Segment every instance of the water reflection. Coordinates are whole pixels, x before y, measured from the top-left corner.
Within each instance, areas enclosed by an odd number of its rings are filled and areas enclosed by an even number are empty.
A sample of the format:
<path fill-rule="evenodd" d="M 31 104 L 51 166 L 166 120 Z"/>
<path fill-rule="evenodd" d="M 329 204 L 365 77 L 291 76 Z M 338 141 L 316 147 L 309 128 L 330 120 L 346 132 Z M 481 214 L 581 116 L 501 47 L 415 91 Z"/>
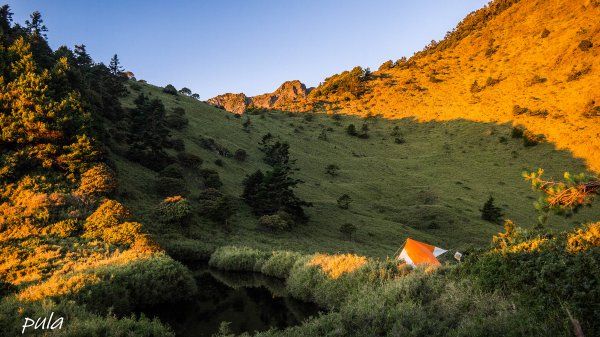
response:
<path fill-rule="evenodd" d="M 178 303 L 146 311 L 146 316 L 157 316 L 164 322 L 172 326 L 178 336 L 184 337 L 201 336 L 210 336 L 218 331 L 220 323 L 224 321 L 231 322 L 230 329 L 237 334 L 244 332 L 263 331 L 272 327 L 281 328 L 299 324 L 310 316 L 316 316 L 318 312 L 317 306 L 311 303 L 302 302 L 290 297 L 285 290 L 285 285 L 281 280 L 254 273 L 223 272 L 201 268 L 195 271 L 195 276 L 199 291 L 198 295 L 194 296 L 184 303 Z"/>

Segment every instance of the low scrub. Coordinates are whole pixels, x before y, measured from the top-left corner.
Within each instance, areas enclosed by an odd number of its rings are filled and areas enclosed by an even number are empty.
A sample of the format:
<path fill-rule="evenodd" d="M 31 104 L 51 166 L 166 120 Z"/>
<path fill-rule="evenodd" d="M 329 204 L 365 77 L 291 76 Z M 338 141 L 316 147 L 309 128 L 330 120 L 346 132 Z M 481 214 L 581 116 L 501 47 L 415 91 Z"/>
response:
<path fill-rule="evenodd" d="M 7 336 L 14 336 L 21 335 L 23 331 L 23 317 L 49 317 L 53 312 L 54 322 L 60 317 L 66 318 L 60 329 L 50 330 L 44 333 L 29 327 L 25 332 L 25 336 L 36 330 L 40 335 L 51 336 L 77 337 L 82 336 L 115 336 L 146 337 L 151 336 L 174 337 L 175 333 L 167 326 L 162 324 L 158 319 L 150 319 L 142 315 L 140 317 L 132 316 L 119 318 L 112 314 L 101 315 L 90 312 L 86 307 L 70 302 L 55 303 L 51 301 L 37 302 L 20 301 L 14 295 L 0 299 L 0 330 Z"/>
<path fill-rule="evenodd" d="M 221 248 L 213 255 L 212 266 L 226 265 L 232 271 L 239 265 L 246 271 L 271 270 L 270 264 L 286 265 L 282 272 L 272 273 L 286 278 L 286 291 L 295 298 L 316 303 L 330 311 L 295 327 L 258 333 L 255 336 L 323 336 L 335 331 L 335 336 L 449 336 L 545 336 L 572 335 L 573 324 L 570 315 L 580 322 L 585 335 L 597 335 L 600 325 L 592 318 L 600 315 L 596 303 L 600 302 L 597 281 L 600 277 L 597 266 L 600 252 L 600 225 L 595 223 L 569 233 L 556 233 L 540 230 L 531 231 L 518 228 L 508 220 L 506 231 L 494 237 L 491 251 L 467 252 L 465 262 L 458 265 L 446 265 L 440 268 L 430 267 L 413 268 L 394 260 L 376 260 L 350 254 L 336 255 L 319 254 L 305 255 L 283 252 L 266 253 L 252 248 L 230 247 Z M 228 335 L 225 328 L 219 336 Z M 293 267 L 285 272 L 293 260 Z"/>
<path fill-rule="evenodd" d="M 196 284 L 188 269 L 178 262 L 163 254 L 156 254 L 150 256 L 138 258 L 126 263 L 113 263 L 66 275 L 56 275 L 44 282 L 26 288 L 18 294 L 18 299 L 25 301 L 39 301 L 45 299 L 52 299 L 56 301 L 73 301 L 84 304 L 90 310 L 97 313 L 106 313 L 110 311 L 118 314 L 122 314 L 164 303 L 169 303 L 183 299 L 197 292 Z"/>

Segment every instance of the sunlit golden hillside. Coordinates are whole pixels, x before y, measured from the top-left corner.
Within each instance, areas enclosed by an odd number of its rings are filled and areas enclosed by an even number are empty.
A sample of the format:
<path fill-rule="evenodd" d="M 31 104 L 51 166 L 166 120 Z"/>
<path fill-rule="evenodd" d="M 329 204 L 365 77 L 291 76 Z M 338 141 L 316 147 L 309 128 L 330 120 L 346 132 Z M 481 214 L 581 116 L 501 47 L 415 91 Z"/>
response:
<path fill-rule="evenodd" d="M 371 74 L 355 72 L 361 78 L 352 84 L 352 72 L 332 76 L 311 92 L 308 98 L 282 104 L 278 108 L 295 111 L 322 110 L 364 115 L 372 114 L 392 118 L 415 116 L 421 120 L 438 120 L 465 119 L 478 121 L 521 124 L 534 133 L 541 134 L 560 148 L 568 148 L 576 156 L 585 158 L 590 168 L 596 171 L 600 170 L 600 76 L 599 40 L 600 26 L 600 1 L 520 0 L 503 0 L 494 2 L 468 16 L 440 42 L 434 41 L 421 52 L 409 59 L 387 62 Z"/>

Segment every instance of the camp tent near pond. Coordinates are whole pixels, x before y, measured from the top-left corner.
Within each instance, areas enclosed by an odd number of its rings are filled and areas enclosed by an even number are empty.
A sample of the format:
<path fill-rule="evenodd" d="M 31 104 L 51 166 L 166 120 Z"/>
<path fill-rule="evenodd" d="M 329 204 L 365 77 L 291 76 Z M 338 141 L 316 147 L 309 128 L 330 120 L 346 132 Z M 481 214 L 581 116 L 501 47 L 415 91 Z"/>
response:
<path fill-rule="evenodd" d="M 398 260 L 404 260 L 407 264 L 414 265 L 424 264 L 437 265 L 441 265 L 437 257 L 448 251 L 426 243 L 421 242 L 408 238 L 407 238 L 403 248 L 401 252 L 398 256 Z"/>

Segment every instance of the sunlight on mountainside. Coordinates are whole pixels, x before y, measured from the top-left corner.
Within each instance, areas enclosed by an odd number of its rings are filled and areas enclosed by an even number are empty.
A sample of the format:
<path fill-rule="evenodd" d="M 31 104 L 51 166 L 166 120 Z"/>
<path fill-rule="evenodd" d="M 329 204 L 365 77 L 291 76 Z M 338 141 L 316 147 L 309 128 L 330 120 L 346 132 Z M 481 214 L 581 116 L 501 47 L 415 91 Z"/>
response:
<path fill-rule="evenodd" d="M 578 1 L 540 0 L 504 0 L 492 2 L 489 7 L 472 13 L 443 41 L 433 42 L 425 49 L 408 60 L 384 63 L 379 70 L 365 76 L 358 67 L 354 77 L 350 71 L 343 80 L 333 75 L 306 97 L 298 95 L 292 99 L 275 101 L 274 108 L 293 111 L 320 111 L 362 115 L 380 115 L 387 118 L 415 117 L 421 121 L 464 119 L 483 122 L 510 123 L 524 126 L 535 134 L 542 134 L 561 149 L 568 149 L 578 157 L 585 158 L 591 170 L 600 171 L 600 125 L 597 121 L 600 117 L 600 63 L 598 38 L 600 34 L 600 6 L 597 0 Z"/>

